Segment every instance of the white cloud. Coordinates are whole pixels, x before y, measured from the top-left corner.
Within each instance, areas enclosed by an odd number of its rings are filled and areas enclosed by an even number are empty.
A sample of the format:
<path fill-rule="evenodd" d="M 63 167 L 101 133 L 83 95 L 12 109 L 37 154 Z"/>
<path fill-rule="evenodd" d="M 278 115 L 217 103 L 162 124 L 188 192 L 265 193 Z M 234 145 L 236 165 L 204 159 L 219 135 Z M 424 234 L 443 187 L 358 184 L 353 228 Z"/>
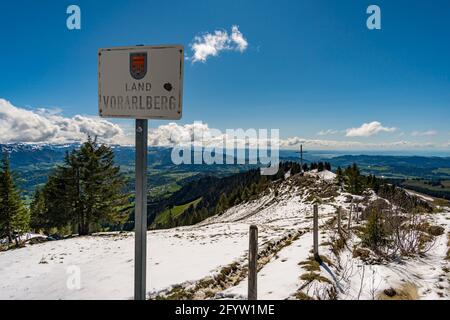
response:
<path fill-rule="evenodd" d="M 381 122 L 376 121 L 372 121 L 374 122 L 366 123 L 362 124 L 360 127 L 354 128 L 350 128 L 346 130 L 346 136 L 349 137 L 368 137 L 376 134 L 380 132 L 393 132 L 397 129 L 393 127 L 390 127 L 392 128 L 382 126 Z"/>
<path fill-rule="evenodd" d="M 8 100 L 0 99 L 0 143 L 13 143 L 17 142 L 28 143 L 64 143 L 77 142 L 85 140 L 87 135 L 98 136 L 99 140 L 110 143 L 124 143 L 127 138 L 121 127 L 106 120 L 95 117 L 76 115 L 73 117 L 64 117 L 56 110 L 39 109 L 33 110 L 29 110 L 13 106 Z"/>
<path fill-rule="evenodd" d="M 38 109 L 30 110 L 14 106 L 4 99 L 0 99 L 0 143 L 43 143 L 58 144 L 85 141 L 88 134 L 92 136 L 98 136 L 100 141 L 112 144 L 133 145 L 134 139 L 133 126 L 127 127 L 118 125 L 97 117 L 77 115 L 73 117 L 65 117 L 56 109 Z M 405 140 L 390 142 L 370 143 L 355 141 L 309 139 L 295 136 L 279 140 L 280 149 L 297 149 L 301 143 L 308 149 L 339 150 L 404 150 L 428 148 L 446 149 L 450 147 L 450 141 L 441 144 L 428 142 L 421 143 Z M 194 134 L 203 136 L 203 146 L 220 146 L 227 137 L 226 132 L 209 127 L 207 123 L 195 122 L 190 124 L 167 123 L 156 128 L 151 128 L 149 134 L 149 145 L 169 147 L 177 145 L 190 144 L 193 140 Z M 255 144 L 254 138 L 245 141 L 241 140 L 236 142 Z M 270 144 L 270 129 L 268 140 Z"/>
<path fill-rule="evenodd" d="M 431 130 L 427 130 L 429 131 L 414 131 L 410 134 L 413 136 L 432 136 L 437 134 L 437 131 Z"/>
<path fill-rule="evenodd" d="M 243 52 L 248 48 L 248 43 L 243 34 L 239 30 L 238 26 L 234 25 L 232 27 L 231 36 L 226 30 L 217 30 L 212 33 L 206 33 L 200 36 L 196 36 L 191 46 L 193 53 L 191 58 L 192 62 L 204 62 L 211 56 L 218 56 L 221 51 L 236 51 Z"/>
<path fill-rule="evenodd" d="M 372 150 L 402 150 L 429 148 L 449 148 L 447 144 L 442 145 L 428 142 L 424 143 L 403 140 L 390 142 L 369 143 L 353 141 L 310 139 L 295 136 L 279 140 L 279 145 L 281 149 L 298 149 L 301 143 L 307 148 L 313 149 L 334 150 Z M 197 122 L 191 124 L 180 125 L 176 123 L 170 123 L 151 130 L 149 137 L 149 145 L 158 146 L 171 146 L 183 144 L 190 144 L 194 136 L 194 129 L 197 134 L 203 135 L 203 146 L 213 146 L 218 143 L 221 144 L 223 140 L 227 138 L 226 134 L 216 129 L 210 128 L 207 123 Z"/>
<path fill-rule="evenodd" d="M 301 143 L 306 147 L 311 149 L 334 150 L 404 150 L 430 148 L 448 148 L 450 145 L 441 145 L 428 142 L 429 143 L 420 143 L 408 141 L 380 142 L 382 143 L 367 143 L 355 141 L 322 140 L 316 139 L 307 139 L 296 137 L 289 137 L 291 138 L 280 140 L 280 148 L 285 149 L 297 149 Z"/>
<path fill-rule="evenodd" d="M 231 40 L 236 44 L 237 48 L 240 52 L 244 52 L 247 48 L 248 47 L 248 43 L 246 39 L 244 38 L 243 34 L 239 31 L 238 26 L 234 25 L 232 28 Z"/>
<path fill-rule="evenodd" d="M 334 135 L 340 133 L 340 131 L 338 130 L 329 129 L 325 130 L 322 130 L 317 133 L 317 135 L 321 136 L 330 135 Z"/>

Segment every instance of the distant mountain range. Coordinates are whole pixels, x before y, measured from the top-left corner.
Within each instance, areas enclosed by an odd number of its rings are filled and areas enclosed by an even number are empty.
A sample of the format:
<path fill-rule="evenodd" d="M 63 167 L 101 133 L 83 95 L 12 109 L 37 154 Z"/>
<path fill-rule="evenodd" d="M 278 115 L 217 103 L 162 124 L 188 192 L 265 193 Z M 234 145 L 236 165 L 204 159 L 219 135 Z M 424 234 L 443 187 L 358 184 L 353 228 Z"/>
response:
<path fill-rule="evenodd" d="M 338 166 L 345 167 L 356 162 L 364 174 L 374 174 L 381 177 L 397 179 L 450 180 L 450 157 L 374 155 L 346 155 L 341 152 L 325 151 L 308 151 L 304 156 L 305 163 L 324 161 L 330 162 L 335 170 Z M 150 147 L 148 159 L 149 169 L 148 173 L 151 192 L 154 197 L 164 197 L 180 188 L 184 183 L 205 175 L 224 176 L 241 171 L 245 171 L 256 166 L 254 165 L 217 165 L 198 165 L 192 164 L 174 165 L 171 159 L 172 148 Z M 25 196 L 29 197 L 36 186 L 45 183 L 49 172 L 57 165 L 62 163 L 66 152 L 70 151 L 79 146 L 79 144 L 66 144 L 62 145 L 46 144 L 33 145 L 29 144 L 0 144 L 0 151 L 10 153 L 11 165 L 18 177 Z M 129 178 L 129 189 L 133 190 L 135 148 L 131 146 L 113 145 L 116 161 L 121 167 L 123 171 Z M 291 150 L 280 150 L 280 160 L 299 161 L 299 153 Z"/>

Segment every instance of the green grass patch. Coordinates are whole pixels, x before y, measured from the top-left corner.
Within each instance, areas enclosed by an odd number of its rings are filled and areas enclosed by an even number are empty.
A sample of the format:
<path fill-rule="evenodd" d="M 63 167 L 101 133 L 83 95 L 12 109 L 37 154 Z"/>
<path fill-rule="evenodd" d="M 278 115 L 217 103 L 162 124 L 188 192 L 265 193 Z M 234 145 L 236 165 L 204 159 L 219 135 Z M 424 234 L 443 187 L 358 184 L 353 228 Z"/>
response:
<path fill-rule="evenodd" d="M 180 215 L 192 205 L 195 207 L 201 200 L 202 199 L 201 197 L 197 199 L 188 203 L 183 204 L 181 205 L 175 206 L 172 208 L 164 210 L 164 211 L 157 216 L 154 222 L 154 224 L 159 224 L 157 223 L 163 224 L 167 223 L 170 215 L 173 217 L 171 218 L 176 218 Z"/>
<path fill-rule="evenodd" d="M 436 174 L 443 174 L 450 175 L 450 168 L 439 168 L 432 171 L 432 172 Z"/>

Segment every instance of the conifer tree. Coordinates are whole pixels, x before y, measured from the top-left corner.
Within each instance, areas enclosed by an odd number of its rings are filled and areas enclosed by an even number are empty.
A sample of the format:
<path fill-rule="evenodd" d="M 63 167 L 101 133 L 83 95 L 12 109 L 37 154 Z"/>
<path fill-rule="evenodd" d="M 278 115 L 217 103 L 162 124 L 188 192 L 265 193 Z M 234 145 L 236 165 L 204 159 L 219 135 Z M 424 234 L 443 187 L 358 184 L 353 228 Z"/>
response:
<path fill-rule="evenodd" d="M 380 246 L 386 245 L 387 241 L 387 234 L 385 228 L 385 223 L 384 225 L 382 214 L 376 210 L 372 210 L 370 214 L 366 225 L 363 231 L 362 239 L 364 245 L 378 252 Z"/>
<path fill-rule="evenodd" d="M 20 195 L 14 182 L 10 167 L 9 156 L 5 153 L 1 162 L 0 171 L 0 238 L 7 237 L 9 241 L 15 240 L 17 246 L 19 243 L 19 239 L 22 234 L 29 230 L 29 225 L 30 217 L 28 209 L 24 205 L 20 197 Z"/>
<path fill-rule="evenodd" d="M 172 212 L 173 211 L 169 210 L 167 221 L 167 227 L 171 228 L 172 227 L 174 226 L 174 219 L 172 213 Z"/>
<path fill-rule="evenodd" d="M 342 170 L 340 166 L 337 168 L 336 175 L 336 180 L 338 185 L 341 186 L 344 184 L 344 175 Z"/>
<path fill-rule="evenodd" d="M 45 200 L 45 197 L 43 188 L 37 188 L 35 191 L 32 202 L 30 206 L 30 227 L 37 232 L 42 230 L 46 230 L 50 226 L 50 222 L 47 219 Z"/>
<path fill-rule="evenodd" d="M 324 163 L 323 162 L 319 162 L 318 165 L 317 170 L 318 168 L 318 172 L 324 171 Z"/>
<path fill-rule="evenodd" d="M 222 193 L 219 199 L 219 201 L 216 207 L 216 213 L 218 214 L 222 213 L 226 210 L 228 209 L 228 201 L 227 197 L 225 193 Z"/>
<path fill-rule="evenodd" d="M 347 191 L 353 194 L 361 194 L 361 193 L 363 189 L 363 178 L 360 173 L 361 172 L 355 162 L 353 165 L 348 167 L 345 171 L 346 181 Z"/>
<path fill-rule="evenodd" d="M 105 223 L 120 224 L 124 222 L 128 214 L 126 207 L 128 200 L 128 196 L 124 191 L 125 179 L 120 172 L 120 168 L 114 164 L 114 155 L 112 149 L 104 145 L 99 145 L 89 137 L 87 141 L 78 149 L 67 154 L 64 165 L 59 167 L 50 177 L 44 189 L 45 195 L 45 202 L 47 207 L 48 219 L 57 226 L 61 228 L 69 224 L 76 225 L 80 235 L 90 234 L 90 226 Z"/>

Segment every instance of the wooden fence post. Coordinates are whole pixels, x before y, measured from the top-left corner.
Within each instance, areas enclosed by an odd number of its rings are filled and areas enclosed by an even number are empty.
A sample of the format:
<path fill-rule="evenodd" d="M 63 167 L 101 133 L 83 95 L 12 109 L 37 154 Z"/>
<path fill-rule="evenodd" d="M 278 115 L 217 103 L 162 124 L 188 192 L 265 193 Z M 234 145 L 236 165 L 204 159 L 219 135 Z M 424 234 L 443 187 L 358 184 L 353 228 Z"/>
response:
<path fill-rule="evenodd" d="M 318 222 L 318 205 L 316 204 L 314 204 L 313 209 L 313 251 L 315 260 L 319 260 L 318 243 L 318 228 L 319 230 Z"/>
<path fill-rule="evenodd" d="M 337 219 L 338 229 L 338 233 L 341 234 L 341 207 L 338 208 Z"/>
<path fill-rule="evenodd" d="M 356 222 L 359 223 L 359 218 L 360 220 L 359 213 L 359 203 L 357 203 L 356 206 Z"/>
<path fill-rule="evenodd" d="M 258 229 L 256 225 L 250 225 L 249 245 L 248 280 L 248 300 L 257 300 L 257 270 L 258 248 Z"/>
<path fill-rule="evenodd" d="M 348 224 L 347 229 L 350 230 L 351 228 L 352 210 L 353 212 L 353 199 L 350 207 L 350 209 L 348 219 Z"/>

